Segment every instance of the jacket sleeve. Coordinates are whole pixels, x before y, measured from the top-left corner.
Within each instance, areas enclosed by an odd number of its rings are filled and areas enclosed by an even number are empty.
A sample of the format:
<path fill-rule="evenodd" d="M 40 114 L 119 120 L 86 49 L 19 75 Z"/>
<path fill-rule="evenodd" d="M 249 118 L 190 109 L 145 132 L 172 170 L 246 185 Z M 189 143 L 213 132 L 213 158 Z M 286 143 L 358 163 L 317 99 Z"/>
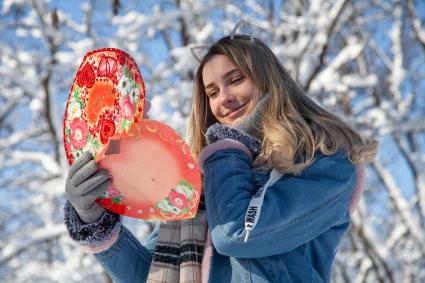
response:
<path fill-rule="evenodd" d="M 94 255 L 99 262 L 115 282 L 125 283 L 140 282 L 146 282 L 153 256 L 153 252 L 139 242 L 129 230 L 123 225 L 118 239 L 109 249 Z M 152 241 L 151 236 L 148 240 Z"/>
<path fill-rule="evenodd" d="M 107 211 L 95 222 L 87 224 L 81 221 L 72 205 L 68 200 L 64 208 L 64 216 L 65 224 L 72 239 L 80 245 L 83 251 L 94 254 L 95 257 L 115 282 L 145 282 L 148 275 L 159 230 L 159 222 L 157 222 L 153 231 L 143 246 L 126 227 L 122 223 L 122 218 L 120 215 Z"/>
<path fill-rule="evenodd" d="M 246 211 L 253 194 L 257 191 L 251 169 L 251 158 L 241 150 L 232 148 L 215 151 L 204 163 L 204 186 L 207 210 L 207 217 L 213 244 L 219 253 L 232 257 L 251 258 L 268 256 L 287 252 L 317 237 L 334 226 L 349 222 L 348 206 L 353 192 L 356 175 L 354 166 L 343 153 L 338 153 L 332 156 L 318 154 L 315 161 L 298 176 L 283 175 L 273 186 L 269 187 L 266 193 L 257 225 L 251 233 L 248 241 L 244 243 L 244 223 Z"/>

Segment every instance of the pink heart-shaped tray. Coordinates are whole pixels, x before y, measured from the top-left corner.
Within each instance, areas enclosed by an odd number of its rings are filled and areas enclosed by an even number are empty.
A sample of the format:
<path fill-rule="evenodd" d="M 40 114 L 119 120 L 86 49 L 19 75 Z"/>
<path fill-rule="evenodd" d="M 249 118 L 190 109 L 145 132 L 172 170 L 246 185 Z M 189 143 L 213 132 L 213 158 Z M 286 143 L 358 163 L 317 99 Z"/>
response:
<path fill-rule="evenodd" d="M 173 220 L 190 218 L 195 217 L 201 193 L 201 181 L 198 165 L 185 141 L 170 128 L 164 124 L 153 120 L 141 120 L 126 137 L 118 141 L 114 141 L 114 147 L 120 152 L 108 155 L 101 159 L 99 163 L 101 168 L 107 169 L 113 175 L 113 186 L 98 200 L 103 206 L 114 212 L 135 218 Z"/>

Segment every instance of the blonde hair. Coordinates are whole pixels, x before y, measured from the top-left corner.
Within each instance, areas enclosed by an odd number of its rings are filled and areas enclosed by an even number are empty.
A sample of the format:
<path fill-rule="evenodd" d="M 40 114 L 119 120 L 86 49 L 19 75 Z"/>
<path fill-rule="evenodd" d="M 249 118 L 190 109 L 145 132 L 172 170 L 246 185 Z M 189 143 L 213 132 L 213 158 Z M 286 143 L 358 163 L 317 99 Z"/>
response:
<path fill-rule="evenodd" d="M 214 56 L 219 54 L 227 56 L 233 64 L 239 68 L 245 76 L 251 80 L 263 94 L 269 92 L 270 96 L 263 115 L 261 131 L 263 135 L 262 153 L 271 155 L 272 165 L 281 172 L 298 174 L 313 162 L 315 153 L 319 151 L 326 155 L 335 154 L 339 149 L 347 152 L 349 158 L 352 163 L 370 162 L 375 158 L 378 147 L 378 142 L 363 138 L 350 126 L 338 117 L 327 111 L 311 100 L 291 77 L 271 50 L 261 41 L 256 38 L 252 44 L 249 36 L 241 35 L 235 35 L 234 40 L 227 36 L 219 40 L 211 47 L 203 58 L 199 66 L 195 77 L 192 107 L 189 122 L 188 137 L 191 148 L 196 158 L 206 143 L 205 133 L 209 126 L 219 121 L 212 114 L 209 104 L 208 98 L 205 92 L 202 75 L 202 71 L 206 63 Z"/>

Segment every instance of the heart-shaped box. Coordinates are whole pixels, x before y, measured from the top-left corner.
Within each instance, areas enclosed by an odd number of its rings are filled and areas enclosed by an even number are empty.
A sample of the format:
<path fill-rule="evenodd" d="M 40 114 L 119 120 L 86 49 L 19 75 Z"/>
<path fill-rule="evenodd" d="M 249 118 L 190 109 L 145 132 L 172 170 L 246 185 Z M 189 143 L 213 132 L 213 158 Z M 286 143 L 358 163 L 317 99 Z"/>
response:
<path fill-rule="evenodd" d="M 87 53 L 78 71 L 69 95 L 64 117 L 64 145 L 69 165 L 85 152 L 91 152 L 99 163 L 99 167 L 108 170 L 113 177 L 113 184 L 97 201 L 110 211 L 132 217 L 150 220 L 156 219 L 171 220 L 193 218 L 197 210 L 201 193 L 201 181 L 199 167 L 186 143 L 176 132 L 166 125 L 154 120 L 142 120 L 145 100 L 145 89 L 141 74 L 134 60 L 126 52 L 113 48 L 103 48 Z"/>

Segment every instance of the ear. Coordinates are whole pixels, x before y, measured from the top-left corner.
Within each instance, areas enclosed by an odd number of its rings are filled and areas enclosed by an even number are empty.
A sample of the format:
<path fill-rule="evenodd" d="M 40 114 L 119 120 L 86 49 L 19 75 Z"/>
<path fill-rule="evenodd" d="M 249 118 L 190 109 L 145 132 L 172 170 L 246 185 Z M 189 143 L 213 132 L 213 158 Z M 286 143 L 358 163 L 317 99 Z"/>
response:
<path fill-rule="evenodd" d="M 210 47 L 206 45 L 201 45 L 197 46 L 194 46 L 190 48 L 190 50 L 195 59 L 200 63 L 205 55 L 206 55 Z"/>
<path fill-rule="evenodd" d="M 349 205 L 349 209 L 351 215 L 354 211 L 355 211 L 357 207 L 363 192 L 365 170 L 364 165 L 363 163 L 359 164 L 356 164 L 356 175 L 357 173 L 356 179 L 355 188 L 351 199 Z"/>

